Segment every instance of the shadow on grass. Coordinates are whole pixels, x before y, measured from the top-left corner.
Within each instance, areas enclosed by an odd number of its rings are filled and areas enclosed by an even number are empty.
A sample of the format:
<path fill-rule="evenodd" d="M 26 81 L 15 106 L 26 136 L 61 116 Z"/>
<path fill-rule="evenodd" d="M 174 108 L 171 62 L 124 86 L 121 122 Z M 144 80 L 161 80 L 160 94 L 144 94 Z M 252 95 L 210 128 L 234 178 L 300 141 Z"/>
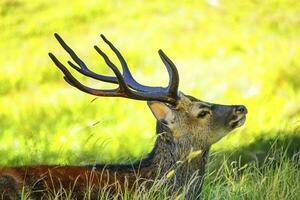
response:
<path fill-rule="evenodd" d="M 237 161 L 242 165 L 252 162 L 254 162 L 261 166 L 265 163 L 267 159 L 272 159 L 276 161 L 277 159 L 283 157 L 295 161 L 300 168 L 300 131 L 295 131 L 290 133 L 286 133 L 278 132 L 276 137 L 265 138 L 267 134 L 264 134 L 251 143 L 234 150 L 226 150 L 219 152 L 211 152 L 209 160 L 212 165 L 218 168 L 225 160 L 229 163 Z M 128 151 L 126 148 L 122 153 L 128 157 L 128 159 L 115 157 L 109 162 L 105 162 L 101 156 L 101 145 L 93 149 L 99 150 L 95 154 L 95 150 L 91 150 L 76 152 L 72 151 L 56 152 L 49 151 L 48 149 L 43 149 L 38 152 L 38 156 L 28 156 L 26 153 L 22 154 L 12 154 L 8 151 L 2 151 L 0 155 L 0 165 L 5 166 L 6 165 L 13 166 L 31 164 L 53 164 L 60 163 L 72 165 L 90 164 L 95 162 L 95 160 L 100 160 L 96 163 L 132 163 L 136 158 L 132 155 L 128 155 Z"/>
<path fill-rule="evenodd" d="M 267 138 L 264 136 L 259 137 L 253 142 L 247 145 L 241 147 L 234 151 L 230 150 L 217 153 L 212 152 L 211 156 L 221 161 L 221 157 L 226 158 L 227 162 L 238 161 L 243 165 L 252 162 L 256 162 L 260 165 L 263 165 L 267 159 L 271 159 L 276 160 L 283 155 L 285 159 L 289 159 L 295 161 L 299 166 L 300 162 L 300 131 L 290 133 L 278 133 L 276 138 Z M 265 133 L 261 135 L 266 135 Z"/>

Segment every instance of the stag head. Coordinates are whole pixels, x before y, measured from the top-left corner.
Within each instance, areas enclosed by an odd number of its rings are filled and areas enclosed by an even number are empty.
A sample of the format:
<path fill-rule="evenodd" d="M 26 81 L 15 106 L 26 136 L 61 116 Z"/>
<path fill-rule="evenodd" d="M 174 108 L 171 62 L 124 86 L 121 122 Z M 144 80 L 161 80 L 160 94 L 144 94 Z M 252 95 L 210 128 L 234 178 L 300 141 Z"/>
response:
<path fill-rule="evenodd" d="M 191 96 L 179 92 L 179 98 L 176 106 L 161 102 L 153 101 L 149 101 L 148 104 L 152 112 L 157 119 L 159 121 L 171 130 L 172 133 L 175 140 L 179 141 L 199 141 L 198 143 L 201 147 L 194 146 L 196 148 L 200 148 L 204 145 L 209 146 L 215 143 L 232 130 L 243 125 L 246 118 L 247 110 L 245 106 L 241 105 L 223 105 L 210 103 L 199 100 Z M 198 142 L 194 142 L 195 146 Z"/>
<path fill-rule="evenodd" d="M 98 74 L 90 70 L 86 65 L 64 41 L 58 34 L 54 34 L 56 38 L 61 45 L 69 54 L 76 64 L 70 61 L 67 63 L 75 70 L 84 75 L 94 79 L 119 85 L 119 88 L 108 90 L 96 89 L 88 87 L 79 82 L 59 60 L 50 52 L 49 55 L 52 60 L 60 70 L 64 73 L 66 82 L 82 91 L 93 95 L 100 96 L 122 97 L 139 100 L 147 101 L 150 108 L 156 119 L 166 127 L 171 130 L 173 138 L 179 142 L 187 141 L 191 144 L 197 144 L 197 142 L 191 142 L 196 140 L 201 147 L 204 143 L 207 147 L 216 142 L 232 130 L 244 124 L 246 118 L 247 110 L 245 106 L 239 105 L 222 105 L 210 103 L 202 101 L 178 91 L 179 81 L 179 77 L 177 69 L 175 65 L 166 55 L 162 50 L 158 51 L 160 57 L 165 65 L 169 75 L 169 83 L 167 87 L 156 87 L 146 86 L 139 83 L 134 79 L 130 71 L 124 58 L 114 45 L 102 35 L 101 36 L 104 41 L 112 50 L 117 56 L 121 64 L 123 73 L 120 72 L 116 66 L 99 47 L 94 46 L 95 50 L 102 56 L 107 65 L 111 68 L 116 77 Z"/>

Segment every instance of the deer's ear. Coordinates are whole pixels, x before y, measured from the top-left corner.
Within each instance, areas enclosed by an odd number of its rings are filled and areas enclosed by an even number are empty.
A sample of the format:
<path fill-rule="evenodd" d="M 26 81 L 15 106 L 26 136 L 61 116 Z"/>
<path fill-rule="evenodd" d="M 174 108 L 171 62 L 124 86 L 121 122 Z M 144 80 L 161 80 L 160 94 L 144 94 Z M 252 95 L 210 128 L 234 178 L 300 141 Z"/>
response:
<path fill-rule="evenodd" d="M 170 108 L 165 104 L 161 102 L 155 101 L 148 101 L 147 103 L 153 114 L 156 118 L 158 120 L 163 122 L 167 124 L 173 123 L 174 119 L 174 114 L 171 108 Z"/>

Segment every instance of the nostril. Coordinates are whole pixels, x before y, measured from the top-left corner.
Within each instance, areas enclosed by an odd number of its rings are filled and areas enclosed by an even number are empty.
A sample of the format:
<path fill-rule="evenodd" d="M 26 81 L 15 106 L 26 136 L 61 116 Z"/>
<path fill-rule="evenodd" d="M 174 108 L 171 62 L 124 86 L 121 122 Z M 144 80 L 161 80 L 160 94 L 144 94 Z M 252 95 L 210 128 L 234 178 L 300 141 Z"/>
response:
<path fill-rule="evenodd" d="M 247 108 L 245 106 L 241 105 L 239 107 L 238 105 L 235 109 L 235 112 L 241 114 L 246 114 L 247 112 Z"/>

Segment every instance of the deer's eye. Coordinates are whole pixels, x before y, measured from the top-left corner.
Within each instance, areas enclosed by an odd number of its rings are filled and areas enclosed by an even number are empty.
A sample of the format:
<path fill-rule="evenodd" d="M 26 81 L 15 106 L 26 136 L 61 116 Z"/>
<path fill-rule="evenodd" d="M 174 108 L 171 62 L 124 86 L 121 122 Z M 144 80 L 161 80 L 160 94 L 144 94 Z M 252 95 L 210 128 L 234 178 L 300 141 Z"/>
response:
<path fill-rule="evenodd" d="M 209 114 L 209 112 L 207 111 L 200 111 L 197 116 L 199 118 L 203 118 Z"/>

